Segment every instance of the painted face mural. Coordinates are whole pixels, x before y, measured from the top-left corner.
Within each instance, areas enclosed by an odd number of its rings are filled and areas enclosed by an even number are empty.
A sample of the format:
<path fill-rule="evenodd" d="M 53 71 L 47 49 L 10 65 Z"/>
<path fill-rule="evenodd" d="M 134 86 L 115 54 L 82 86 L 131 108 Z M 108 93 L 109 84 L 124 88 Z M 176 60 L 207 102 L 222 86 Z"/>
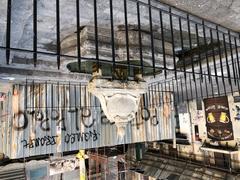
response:
<path fill-rule="evenodd" d="M 232 140 L 234 139 L 233 134 L 232 122 L 231 122 L 229 110 L 228 101 L 227 97 L 220 97 L 216 98 L 206 99 L 204 101 L 206 118 L 206 122 L 208 138 L 215 140 L 222 141 Z"/>

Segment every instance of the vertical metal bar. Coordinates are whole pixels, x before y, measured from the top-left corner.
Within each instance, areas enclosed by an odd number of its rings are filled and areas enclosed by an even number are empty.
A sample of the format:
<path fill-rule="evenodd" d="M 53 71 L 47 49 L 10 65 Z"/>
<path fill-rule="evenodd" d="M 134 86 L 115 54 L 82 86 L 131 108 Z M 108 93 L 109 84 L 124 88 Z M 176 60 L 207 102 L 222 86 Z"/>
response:
<path fill-rule="evenodd" d="M 170 21 L 171 35 L 172 47 L 173 59 L 174 69 L 175 79 L 177 79 L 177 75 L 176 64 L 175 49 L 174 35 L 173 28 L 173 23 L 172 18 L 171 7 L 169 7 L 169 11 Z"/>
<path fill-rule="evenodd" d="M 155 52 L 154 47 L 155 49 L 154 44 L 154 38 L 153 34 L 152 19 L 152 13 L 151 4 L 151 0 L 148 0 L 149 10 L 149 22 L 150 28 L 151 42 L 151 46 L 152 60 L 153 74 L 155 78 Z"/>
<path fill-rule="evenodd" d="M 77 36 L 77 47 L 78 63 L 78 67 L 80 73 L 81 71 L 81 50 L 80 43 L 81 45 L 80 40 L 80 14 L 79 1 L 81 0 L 76 0 L 76 20 Z"/>
<path fill-rule="evenodd" d="M 207 72 L 209 81 L 210 83 L 210 76 L 211 76 L 209 63 L 208 52 L 207 50 L 205 53 L 205 55 L 207 63 Z M 203 19 L 202 21 L 203 31 L 204 41 L 204 45 L 207 46 L 206 32 L 205 27 L 205 23 Z"/>
<path fill-rule="evenodd" d="M 158 105 L 159 107 L 161 105 L 160 98 L 161 100 L 160 89 L 159 83 L 160 85 L 159 81 L 157 84 L 158 88 Z"/>
<path fill-rule="evenodd" d="M 184 90 L 186 90 L 186 94 L 187 102 L 189 101 L 188 90 L 187 83 L 187 79 L 184 80 L 185 82 L 186 89 Z"/>
<path fill-rule="evenodd" d="M 230 30 L 228 30 L 229 41 L 230 47 L 231 59 L 232 65 L 232 67 L 234 79 L 235 86 L 236 84 L 236 80 L 235 65 L 233 55 L 232 43 L 231 39 L 231 35 Z"/>
<path fill-rule="evenodd" d="M 33 52 L 34 67 L 36 67 L 37 61 L 37 0 L 33 0 L 33 48 L 34 54 Z"/>
<path fill-rule="evenodd" d="M 201 81 L 200 83 L 202 83 L 203 79 L 202 62 L 201 61 L 201 53 L 202 52 L 198 51 L 198 55 L 200 67 L 200 71 L 201 77 L 200 75 Z M 195 24 L 196 33 L 197 41 L 197 46 L 199 47 L 200 46 L 199 35 L 198 24 Z"/>
<path fill-rule="evenodd" d="M 114 33 L 114 29 L 113 14 L 113 7 L 112 0 L 109 0 L 110 4 L 110 14 L 111 28 L 111 37 L 112 49 L 112 53 L 113 67 L 113 71 L 115 71 L 115 44 L 114 40 L 115 42 Z"/>
<path fill-rule="evenodd" d="M 219 96 L 220 92 L 218 79 L 217 72 L 216 60 L 215 55 L 215 50 L 213 45 L 214 41 L 213 43 L 213 38 L 212 29 L 210 29 L 210 35 L 212 47 L 213 58 L 214 66 L 215 79 L 217 87 L 218 93 Z"/>
<path fill-rule="evenodd" d="M 177 104 L 176 95 L 174 85 L 174 79 L 172 78 L 171 82 L 172 80 L 172 88 L 173 96 L 173 100 L 175 107 Z M 178 89 L 177 91 L 177 97 L 178 95 Z M 175 81 L 177 80 L 176 78 Z"/>
<path fill-rule="evenodd" d="M 12 0 L 8 0 L 7 9 L 7 20 L 6 35 L 6 63 L 9 64 L 10 62 L 10 54 L 11 38 L 11 12 L 12 4 Z"/>
<path fill-rule="evenodd" d="M 60 38 L 60 7 L 59 0 L 56 0 L 56 28 L 57 44 L 57 61 L 58 69 L 60 69 L 60 57 L 61 59 L 60 55 L 61 51 Z"/>
<path fill-rule="evenodd" d="M 177 92 L 177 96 L 178 102 L 177 100 L 178 104 L 180 102 L 180 98 L 179 95 L 180 97 L 178 84 L 178 79 L 176 79 L 176 84 Z"/>
<path fill-rule="evenodd" d="M 162 91 L 161 96 L 162 94 L 161 101 L 163 105 L 163 100 L 164 102 L 163 97 L 163 86 L 161 82 L 161 93 Z"/>
<path fill-rule="evenodd" d="M 97 10 L 97 0 L 94 0 L 94 22 L 95 38 L 95 52 L 97 63 L 97 68 L 98 70 L 100 66 L 99 57 L 99 52 L 98 37 L 98 25 Z"/>
<path fill-rule="evenodd" d="M 208 88 L 206 75 L 204 75 L 204 77 L 205 83 L 204 81 L 206 89 L 206 95 L 208 99 L 209 97 L 208 92 Z M 204 72 L 204 74 L 205 74 L 205 73 Z"/>
<path fill-rule="evenodd" d="M 201 99 L 203 99 L 203 92 L 202 87 L 203 79 L 199 80 L 202 81 L 198 84 L 200 85 L 200 91 Z M 201 73 L 201 78 L 203 78 L 202 74 Z"/>
<path fill-rule="evenodd" d="M 165 80 L 167 77 L 167 73 L 166 68 L 167 70 L 166 63 L 165 48 L 165 43 L 164 34 L 163 23 L 162 12 L 160 9 L 159 14 L 160 18 L 161 32 L 162 46 L 163 56 L 164 70 Z"/>
<path fill-rule="evenodd" d="M 194 80 L 195 90 L 196 99 L 198 99 L 198 95 L 197 82 L 195 81 Z M 200 83 L 201 83 L 201 82 L 200 81 Z"/>
<path fill-rule="evenodd" d="M 128 26 L 128 13 L 127 4 L 127 0 L 124 0 L 124 10 L 125 26 L 125 30 L 126 46 L 127 57 L 128 71 L 128 75 L 130 75 L 130 64 L 129 49 L 129 41 Z"/>
<path fill-rule="evenodd" d="M 193 99 L 192 86 L 191 77 L 189 73 L 189 80 L 190 88 L 190 92 L 191 98 L 189 99 Z M 194 80 L 194 82 L 195 82 L 195 81 Z M 187 87 L 187 84 L 186 85 Z"/>
<path fill-rule="evenodd" d="M 216 30 L 218 43 L 218 49 L 220 62 L 221 72 L 222 77 L 222 81 L 224 89 L 225 94 L 226 94 L 226 90 L 225 81 L 223 67 L 222 61 L 222 57 L 221 44 L 219 36 L 218 26 L 216 26 Z"/>
<path fill-rule="evenodd" d="M 225 35 L 223 32 L 222 36 L 223 35 L 224 48 L 225 54 L 225 58 L 227 67 L 228 79 L 230 85 L 231 91 L 232 93 L 233 91 L 233 90 L 231 78 L 230 70 L 228 62 L 228 57 L 226 43 Z"/>
<path fill-rule="evenodd" d="M 137 3 L 137 11 L 138 25 L 138 29 L 139 43 L 139 49 L 140 57 L 141 69 L 142 75 L 143 73 L 143 60 L 142 47 L 142 43 L 141 28 L 141 22 L 140 13 L 139 0 Z"/>
<path fill-rule="evenodd" d="M 192 45 L 191 32 L 190 23 L 189 14 L 187 14 L 187 19 L 188 31 L 189 45 L 190 50 L 192 50 Z M 195 75 L 194 64 L 192 54 L 191 56 L 190 59 L 191 57 L 191 61 L 192 71 L 193 79 L 195 82 Z"/>
<path fill-rule="evenodd" d="M 182 58 L 184 66 L 184 77 L 186 80 L 186 64 L 184 54 L 184 46 L 183 37 L 182 26 L 181 17 L 179 17 L 179 25 L 180 33 L 181 47 L 182 53 L 183 53 L 181 58 Z"/>
<path fill-rule="evenodd" d="M 182 81 L 182 77 L 180 77 L 180 82 L 182 94 L 182 102 L 184 102 L 184 95 Z"/>
<path fill-rule="evenodd" d="M 236 54 L 237 64 L 238 70 L 238 74 L 237 72 L 238 76 L 238 89 L 240 93 L 239 83 L 240 79 L 240 65 L 238 51 L 237 40 L 235 36 L 234 38 L 234 42 Z"/>

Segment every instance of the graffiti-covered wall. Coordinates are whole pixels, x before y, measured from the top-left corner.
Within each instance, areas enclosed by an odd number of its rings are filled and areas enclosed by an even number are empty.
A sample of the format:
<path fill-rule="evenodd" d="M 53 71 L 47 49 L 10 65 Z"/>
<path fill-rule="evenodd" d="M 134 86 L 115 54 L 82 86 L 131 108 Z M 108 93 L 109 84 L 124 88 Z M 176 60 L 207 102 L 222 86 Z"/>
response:
<path fill-rule="evenodd" d="M 106 146 L 111 146 L 119 144 L 125 144 L 148 141 L 155 141 L 163 139 L 172 139 L 174 129 L 172 125 L 174 120 L 174 110 L 171 102 L 166 102 L 161 105 L 154 105 L 150 103 L 150 98 L 160 99 L 157 93 L 151 93 L 151 97 L 147 94 L 143 96 L 135 119 L 128 124 L 125 130 L 126 134 L 123 138 L 118 137 L 115 124 L 108 121 L 102 110 L 98 99 L 87 92 L 86 84 L 79 84 L 56 82 L 28 82 L 23 85 L 14 84 L 11 88 L 10 92 L 4 104 L 10 107 L 3 109 L 8 116 L 1 120 L 1 125 L 0 150 L 8 156 L 12 158 L 19 158 L 52 153 L 69 151 Z M 171 96 L 168 91 L 164 96 Z"/>

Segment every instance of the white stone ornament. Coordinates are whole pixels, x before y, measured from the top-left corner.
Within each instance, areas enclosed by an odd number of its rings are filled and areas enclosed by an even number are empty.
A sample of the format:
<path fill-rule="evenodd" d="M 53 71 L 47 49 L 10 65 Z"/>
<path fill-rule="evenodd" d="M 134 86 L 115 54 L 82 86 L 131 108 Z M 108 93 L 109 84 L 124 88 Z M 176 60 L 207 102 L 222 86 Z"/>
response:
<path fill-rule="evenodd" d="M 98 98 L 101 104 L 103 111 L 110 122 L 114 122 L 117 127 L 117 131 L 118 137 L 122 139 L 125 134 L 125 128 L 128 123 L 135 118 L 136 113 L 140 102 L 141 95 L 147 92 L 147 87 L 146 82 L 129 81 L 125 83 L 117 80 L 110 81 L 110 80 L 98 78 L 93 78 L 88 85 L 88 91 L 94 95 Z"/>

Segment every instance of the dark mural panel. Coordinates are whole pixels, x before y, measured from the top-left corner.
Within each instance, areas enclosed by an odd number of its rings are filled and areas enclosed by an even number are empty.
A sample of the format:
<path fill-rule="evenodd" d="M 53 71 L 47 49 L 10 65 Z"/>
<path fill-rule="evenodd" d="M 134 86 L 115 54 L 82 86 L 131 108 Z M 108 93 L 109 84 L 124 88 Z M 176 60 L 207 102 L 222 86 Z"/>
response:
<path fill-rule="evenodd" d="M 208 138 L 219 141 L 225 141 L 232 140 L 234 139 L 233 134 L 232 122 L 231 121 L 229 110 L 228 100 L 226 96 L 222 97 L 221 97 L 206 99 L 204 100 L 206 119 L 206 123 Z"/>

